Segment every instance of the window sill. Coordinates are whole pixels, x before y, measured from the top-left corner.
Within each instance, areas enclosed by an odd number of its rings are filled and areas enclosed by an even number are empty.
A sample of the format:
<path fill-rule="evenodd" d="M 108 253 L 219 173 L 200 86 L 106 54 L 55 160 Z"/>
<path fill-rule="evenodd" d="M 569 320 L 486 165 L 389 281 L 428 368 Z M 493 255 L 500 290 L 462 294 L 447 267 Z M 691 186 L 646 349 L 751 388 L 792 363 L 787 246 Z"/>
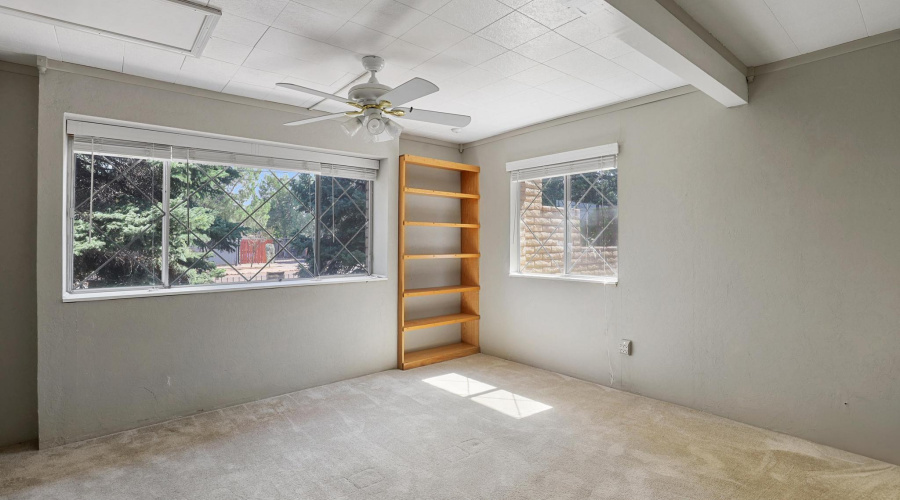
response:
<path fill-rule="evenodd" d="M 303 280 L 295 280 L 276 282 L 267 282 L 224 285 L 201 285 L 190 287 L 137 289 L 88 292 L 63 292 L 62 302 L 80 302 L 129 298 L 179 295 L 236 291 L 290 287 L 312 286 L 351 283 L 359 283 L 383 281 L 389 280 L 386 276 L 378 275 L 368 275 L 364 276 L 357 276 L 322 278 Z"/>
<path fill-rule="evenodd" d="M 617 286 L 618 284 L 618 278 L 579 276 L 555 275 L 542 275 L 536 274 L 510 273 L 509 276 L 515 278 L 532 278 L 542 280 L 554 280 L 561 281 L 584 282 Z"/>

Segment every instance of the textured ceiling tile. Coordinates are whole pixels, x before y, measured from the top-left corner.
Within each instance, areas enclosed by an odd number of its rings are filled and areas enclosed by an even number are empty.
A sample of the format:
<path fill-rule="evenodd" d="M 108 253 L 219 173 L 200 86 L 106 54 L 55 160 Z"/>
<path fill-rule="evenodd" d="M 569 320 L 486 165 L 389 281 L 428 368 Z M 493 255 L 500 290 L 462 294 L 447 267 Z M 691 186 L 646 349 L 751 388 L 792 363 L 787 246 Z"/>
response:
<path fill-rule="evenodd" d="M 373 0 L 354 16 L 352 21 L 356 23 L 397 38 L 425 19 L 427 14 L 403 4 L 393 0 Z"/>
<path fill-rule="evenodd" d="M 344 24 L 345 20 L 343 19 L 298 3 L 291 2 L 284 9 L 272 25 L 273 27 L 296 34 L 322 41 L 326 41 L 331 36 Z"/>
<path fill-rule="evenodd" d="M 560 26 L 579 17 L 580 13 L 575 9 L 568 6 L 567 3 L 561 0 L 535 0 L 519 8 L 518 10 L 529 17 L 552 29 Z"/>
<path fill-rule="evenodd" d="M 429 17 L 421 23 L 414 27 L 400 38 L 411 43 L 435 52 L 441 52 L 461 41 L 467 37 L 469 33 L 460 28 L 433 17 Z"/>
<path fill-rule="evenodd" d="M 528 17 L 518 12 L 513 12 L 478 32 L 479 36 L 494 42 L 508 49 L 512 49 L 524 43 L 548 32 L 548 28 Z"/>
<path fill-rule="evenodd" d="M 482 64 L 479 67 L 486 69 L 507 77 L 521 72 L 538 64 L 538 63 L 530 59 L 515 52 L 509 51 Z"/>
<path fill-rule="evenodd" d="M 474 33 L 510 13 L 513 10 L 496 0 L 452 0 L 434 13 L 434 16 L 469 32 Z"/>
<path fill-rule="evenodd" d="M 437 55 L 437 53 L 402 40 L 397 39 L 384 49 L 380 51 L 378 55 L 382 56 L 386 61 L 386 67 L 391 67 L 395 66 L 408 69 L 412 68 Z"/>
<path fill-rule="evenodd" d="M 606 9 L 599 9 L 585 16 L 584 19 L 601 28 L 605 33 L 614 34 L 624 29 L 633 24 L 628 18 L 611 8 Z"/>
<path fill-rule="evenodd" d="M 565 76 L 562 72 L 541 64 L 540 64 L 513 75 L 509 78 L 533 86 L 538 86 Z"/>
<path fill-rule="evenodd" d="M 472 65 L 476 66 L 505 52 L 505 48 L 490 41 L 484 39 L 476 35 L 472 35 L 455 45 L 446 50 L 444 54 L 466 62 Z"/>
<path fill-rule="evenodd" d="M 608 59 L 612 59 L 635 51 L 633 48 L 622 41 L 616 36 L 608 36 L 591 44 L 587 45 L 588 49 Z"/>
<path fill-rule="evenodd" d="M 274 87 L 276 83 L 283 82 L 286 78 L 286 74 L 273 73 L 241 66 L 231 78 L 232 82 L 239 82 L 262 87 Z"/>
<path fill-rule="evenodd" d="M 459 75 L 441 83 L 440 87 L 442 96 L 447 99 L 454 99 L 484 87 L 503 78 L 502 76 L 497 73 L 474 67 Z"/>
<path fill-rule="evenodd" d="M 220 38 L 247 45 L 255 45 L 267 30 L 268 26 L 264 24 L 249 20 L 233 15 L 227 13 L 223 13 L 214 30 L 213 35 Z"/>
<path fill-rule="evenodd" d="M 896 29 L 900 29 L 900 4 L 895 0 L 858 0 L 867 29 L 869 35 L 871 36 Z"/>
<path fill-rule="evenodd" d="M 583 17 L 579 17 L 574 20 L 559 27 L 555 31 L 566 38 L 580 45 L 586 46 L 610 34 L 604 30 L 604 29 Z"/>
<path fill-rule="evenodd" d="M 564 96 L 575 95 L 587 95 L 595 89 L 599 90 L 594 86 L 580 79 L 566 75 L 559 78 L 537 85 L 538 88 L 556 95 Z"/>
<path fill-rule="evenodd" d="M 584 48 L 581 48 L 549 61 L 545 64 L 553 68 L 591 83 L 597 85 L 610 79 L 616 78 L 631 73 L 620 66 Z"/>
<path fill-rule="evenodd" d="M 678 4 L 746 65 L 756 66 L 799 55 L 800 51 L 769 8 L 763 0 L 676 0 Z"/>
<path fill-rule="evenodd" d="M 478 107 L 486 107 L 495 105 L 499 102 L 506 100 L 515 98 L 515 96 L 531 88 L 530 86 L 516 81 L 504 78 L 464 97 L 462 100 L 471 105 Z"/>
<path fill-rule="evenodd" d="M 321 65 L 265 50 L 257 46 L 244 62 L 242 66 L 278 74 L 285 74 L 324 85 L 330 85 L 344 76 L 345 72 L 335 69 L 330 69 Z"/>
<path fill-rule="evenodd" d="M 122 72 L 124 61 L 124 42 L 116 39 L 60 27 L 55 27 L 63 61 L 78 64 L 100 68 L 118 72 Z"/>
<path fill-rule="evenodd" d="M 220 8 L 223 13 L 232 14 L 247 19 L 268 25 L 271 25 L 282 11 L 288 4 L 290 0 L 214 0 L 213 6 Z"/>
<path fill-rule="evenodd" d="M 634 51 L 613 59 L 613 62 L 657 85 L 664 89 L 671 89 L 688 84 L 679 77 L 640 52 Z"/>
<path fill-rule="evenodd" d="M 597 86 L 622 98 L 628 99 L 662 91 L 660 87 L 637 75 L 630 72 L 625 73 L 616 75 L 596 83 Z"/>
<path fill-rule="evenodd" d="M 185 60 L 178 77 L 175 83 L 217 91 L 221 91 L 229 81 L 238 68 L 237 65 L 210 59 L 200 59 L 191 57 L 187 57 Z"/>
<path fill-rule="evenodd" d="M 222 92 L 228 94 L 263 100 L 269 100 L 271 96 L 269 88 L 238 81 L 233 79 L 223 88 Z"/>
<path fill-rule="evenodd" d="M 523 6 L 529 2 L 531 0 L 499 0 L 506 5 L 515 9 L 516 9 Z"/>
<path fill-rule="evenodd" d="M 536 61 L 540 62 L 544 62 L 579 48 L 579 45 L 552 31 L 525 43 L 514 49 L 516 52 Z"/>
<path fill-rule="evenodd" d="M 387 46 L 396 39 L 391 36 L 351 22 L 345 24 L 330 37 L 329 42 L 336 46 L 362 54 L 374 54 Z"/>
<path fill-rule="evenodd" d="M 854 0 L 765 0 L 767 4 L 802 53 L 806 53 L 864 37 L 868 35 L 859 4 Z"/>
<path fill-rule="evenodd" d="M 350 67 L 359 68 L 359 56 L 354 52 L 321 42 L 275 29 L 269 29 L 259 42 L 256 47 L 264 50 L 319 64 L 322 68 L 331 67 L 339 67 L 346 72 Z"/>
<path fill-rule="evenodd" d="M 126 42 L 124 50 L 124 63 L 123 72 L 132 75 L 168 82 L 174 82 L 177 78 L 185 56 L 171 51 Z"/>
<path fill-rule="evenodd" d="M 208 58 L 240 65 L 244 61 L 251 51 L 253 47 L 226 40 L 213 37 L 209 41 L 204 50 L 203 56 Z"/>
<path fill-rule="evenodd" d="M 299 3 L 330 14 L 334 16 L 339 17 L 345 20 L 349 20 L 367 4 L 369 3 L 369 0 L 293 0 Z"/>
<path fill-rule="evenodd" d="M 444 54 L 440 54 L 413 69 L 414 73 L 419 74 L 426 78 L 441 80 L 456 76 L 471 68 L 471 65 L 448 56 Z"/>
<path fill-rule="evenodd" d="M 431 14 L 437 11 L 441 7 L 446 4 L 449 0 L 398 0 L 399 2 L 409 6 L 426 13 Z"/>

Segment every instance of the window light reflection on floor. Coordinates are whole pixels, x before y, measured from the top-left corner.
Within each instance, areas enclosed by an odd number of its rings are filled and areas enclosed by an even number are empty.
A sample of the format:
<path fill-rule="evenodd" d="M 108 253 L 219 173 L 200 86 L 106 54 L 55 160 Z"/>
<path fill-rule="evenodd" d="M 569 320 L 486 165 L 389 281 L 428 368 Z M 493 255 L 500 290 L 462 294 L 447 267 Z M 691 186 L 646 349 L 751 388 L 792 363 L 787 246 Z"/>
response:
<path fill-rule="evenodd" d="M 466 397 L 496 389 L 495 387 L 455 373 L 450 373 L 422 380 L 429 384 L 457 395 Z"/>
<path fill-rule="evenodd" d="M 550 406 L 504 390 L 500 390 L 493 386 L 464 376 L 456 373 L 450 373 L 425 379 L 424 382 L 459 396 L 469 398 L 473 401 L 511 417 L 519 419 L 553 408 Z"/>

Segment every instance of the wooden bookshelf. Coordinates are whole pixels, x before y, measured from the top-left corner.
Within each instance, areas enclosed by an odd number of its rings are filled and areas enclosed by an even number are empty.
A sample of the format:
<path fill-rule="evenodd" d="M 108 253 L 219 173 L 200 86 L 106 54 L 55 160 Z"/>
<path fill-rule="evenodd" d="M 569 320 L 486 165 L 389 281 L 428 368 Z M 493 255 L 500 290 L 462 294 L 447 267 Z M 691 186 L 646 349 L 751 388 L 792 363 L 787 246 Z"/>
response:
<path fill-rule="evenodd" d="M 476 166 L 403 154 L 399 162 L 399 275 L 398 298 L 398 368 L 404 370 L 466 356 L 480 352 L 479 341 L 479 266 L 480 260 L 479 237 L 480 226 L 479 215 L 479 178 L 480 168 Z M 435 287 L 411 289 L 406 289 L 406 263 L 410 260 L 427 260 L 431 259 L 460 259 L 460 275 L 459 284 Z M 460 253 L 436 254 L 406 254 L 406 228 L 410 226 L 458 229 L 460 233 Z M 460 222 L 436 222 L 407 220 L 407 195 L 451 198 L 460 200 Z M 438 191 L 407 186 L 407 170 L 409 166 L 444 169 L 459 172 L 460 178 L 460 192 Z M 458 313 L 419 319 L 406 319 L 406 299 L 444 294 L 460 294 L 460 309 Z M 452 324 L 460 324 L 461 339 L 459 343 L 416 351 L 407 352 L 405 345 L 406 334 L 414 334 L 418 330 Z"/>

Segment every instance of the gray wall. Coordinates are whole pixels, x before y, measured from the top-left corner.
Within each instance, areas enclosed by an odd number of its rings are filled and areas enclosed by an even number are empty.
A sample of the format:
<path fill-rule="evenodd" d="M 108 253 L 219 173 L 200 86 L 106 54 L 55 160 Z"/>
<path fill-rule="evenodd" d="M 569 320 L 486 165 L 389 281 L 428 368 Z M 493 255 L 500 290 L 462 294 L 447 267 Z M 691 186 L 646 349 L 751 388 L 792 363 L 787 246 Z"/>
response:
<path fill-rule="evenodd" d="M 0 446 L 37 438 L 37 351 L 35 285 L 36 178 L 38 77 L 34 68 L 0 62 L 0 176 L 0 212 L 3 222 L 0 262 L 0 316 L 2 323 L 0 330 Z"/>
<path fill-rule="evenodd" d="M 236 103 L 206 91 L 175 92 L 173 86 L 108 75 L 136 83 L 107 80 L 105 71 L 88 71 L 103 78 L 50 70 L 40 80 L 38 151 L 37 280 L 39 421 L 41 446 L 51 446 L 161 421 L 173 417 L 267 397 L 395 367 L 396 360 L 396 209 L 397 141 L 374 145 L 347 141 L 334 121 L 298 128 L 286 128 L 280 124 L 299 117 L 285 106 L 260 107 Z M 391 279 L 384 281 L 74 303 L 61 303 L 64 113 L 69 112 L 209 132 L 370 154 L 385 158 L 376 186 L 375 259 Z"/>
<path fill-rule="evenodd" d="M 900 197 L 900 41 L 762 76 L 751 85 L 751 105 L 728 110 L 699 92 L 474 146 L 463 153 L 464 162 L 482 166 L 482 347 L 485 352 L 805 438 L 894 463 L 900 461 Z M 509 191 L 505 162 L 613 142 L 620 143 L 620 284 L 616 286 L 508 277 Z M 634 340 L 633 357 L 623 357 L 614 349 L 622 337 Z"/>

